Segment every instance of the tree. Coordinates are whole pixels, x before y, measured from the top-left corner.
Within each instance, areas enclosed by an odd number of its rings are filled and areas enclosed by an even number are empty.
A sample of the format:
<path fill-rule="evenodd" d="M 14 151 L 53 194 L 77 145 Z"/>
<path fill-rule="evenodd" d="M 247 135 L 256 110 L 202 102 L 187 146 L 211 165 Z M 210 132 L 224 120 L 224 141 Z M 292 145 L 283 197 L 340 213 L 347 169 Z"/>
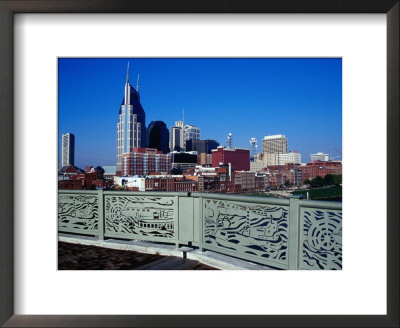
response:
<path fill-rule="evenodd" d="M 333 184 L 338 185 L 342 184 L 342 175 L 333 175 Z"/>
<path fill-rule="evenodd" d="M 311 187 L 314 188 L 322 187 L 324 185 L 324 181 L 322 177 L 320 176 L 316 176 L 311 182 Z"/>
<path fill-rule="evenodd" d="M 334 176 L 331 174 L 327 174 L 323 179 L 323 184 L 326 185 L 330 185 L 334 184 L 333 179 Z"/>

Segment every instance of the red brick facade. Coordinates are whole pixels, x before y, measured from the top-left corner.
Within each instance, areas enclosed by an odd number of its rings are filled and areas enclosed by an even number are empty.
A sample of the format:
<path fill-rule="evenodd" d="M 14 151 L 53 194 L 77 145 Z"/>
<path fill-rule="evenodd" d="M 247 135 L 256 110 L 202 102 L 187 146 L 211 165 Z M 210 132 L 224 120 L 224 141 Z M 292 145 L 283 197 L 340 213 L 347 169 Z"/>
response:
<path fill-rule="evenodd" d="M 166 174 L 170 173 L 171 169 L 171 154 L 164 154 L 156 149 L 150 148 L 133 148 L 131 152 L 122 154 L 122 168 L 121 175 L 124 176 L 145 176 L 157 172 L 162 172 Z"/>
<path fill-rule="evenodd" d="M 227 164 L 231 163 L 231 169 L 238 171 L 250 171 L 250 151 L 247 149 L 227 149 L 220 146 L 216 150 L 212 150 L 212 167 L 219 167 L 220 163 Z"/>

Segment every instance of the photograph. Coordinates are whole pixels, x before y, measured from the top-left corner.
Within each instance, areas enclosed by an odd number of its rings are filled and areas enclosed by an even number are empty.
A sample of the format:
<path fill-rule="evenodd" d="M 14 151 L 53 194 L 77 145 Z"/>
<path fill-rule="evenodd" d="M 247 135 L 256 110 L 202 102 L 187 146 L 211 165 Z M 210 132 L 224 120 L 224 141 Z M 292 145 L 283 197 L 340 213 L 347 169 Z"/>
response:
<path fill-rule="evenodd" d="M 259 2 L 137 1 L 0 0 L 1 125 L 1 198 L 0 327 L 146 327 L 259 327 L 398 326 L 399 192 L 399 0 L 307 1 L 280 0 Z M 375 161 L 363 160 L 371 151 Z M 329 289 L 321 298 L 321 286 Z"/>
<path fill-rule="evenodd" d="M 342 58 L 86 58 L 58 57 L 58 270 L 342 270 Z"/>

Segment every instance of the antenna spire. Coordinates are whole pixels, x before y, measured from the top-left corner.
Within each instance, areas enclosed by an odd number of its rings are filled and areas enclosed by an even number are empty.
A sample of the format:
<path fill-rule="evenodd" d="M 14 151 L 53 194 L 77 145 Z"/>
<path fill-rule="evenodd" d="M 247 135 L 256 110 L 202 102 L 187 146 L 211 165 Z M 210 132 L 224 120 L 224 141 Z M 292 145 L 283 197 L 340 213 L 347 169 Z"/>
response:
<path fill-rule="evenodd" d="M 182 110 L 183 115 L 182 120 L 184 123 L 184 107 Z"/>
<path fill-rule="evenodd" d="M 129 81 L 129 62 L 128 60 L 127 69 L 126 82 L 128 85 Z"/>
<path fill-rule="evenodd" d="M 137 81 L 137 87 L 136 88 L 138 93 L 139 91 L 139 74 L 138 72 Z"/>

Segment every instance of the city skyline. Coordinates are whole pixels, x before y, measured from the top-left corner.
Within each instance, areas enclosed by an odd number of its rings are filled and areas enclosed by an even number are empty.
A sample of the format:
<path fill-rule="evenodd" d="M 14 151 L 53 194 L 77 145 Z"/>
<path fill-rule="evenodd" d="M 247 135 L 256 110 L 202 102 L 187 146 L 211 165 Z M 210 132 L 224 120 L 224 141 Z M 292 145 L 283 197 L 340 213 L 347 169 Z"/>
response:
<path fill-rule="evenodd" d="M 138 58 L 98 59 L 59 58 L 59 135 L 68 132 L 75 134 L 75 164 L 79 167 L 99 165 L 115 165 L 118 112 L 123 98 L 127 63 L 130 62 L 130 73 L 132 85 L 140 73 L 140 99 L 146 114 L 146 129 L 152 120 L 164 121 L 169 131 L 176 121 L 182 119 L 184 107 L 185 123 L 201 128 L 201 139 L 215 139 L 223 146 L 228 133 L 232 133 L 234 147 L 251 149 L 250 138 L 255 137 L 258 142 L 258 152 L 262 152 L 262 140 L 265 135 L 284 134 L 288 140 L 288 151 L 295 150 L 301 154 L 304 162 L 309 161 L 309 156 L 320 151 L 332 155 L 341 155 L 342 141 L 342 80 L 341 59 L 160 59 Z"/>

